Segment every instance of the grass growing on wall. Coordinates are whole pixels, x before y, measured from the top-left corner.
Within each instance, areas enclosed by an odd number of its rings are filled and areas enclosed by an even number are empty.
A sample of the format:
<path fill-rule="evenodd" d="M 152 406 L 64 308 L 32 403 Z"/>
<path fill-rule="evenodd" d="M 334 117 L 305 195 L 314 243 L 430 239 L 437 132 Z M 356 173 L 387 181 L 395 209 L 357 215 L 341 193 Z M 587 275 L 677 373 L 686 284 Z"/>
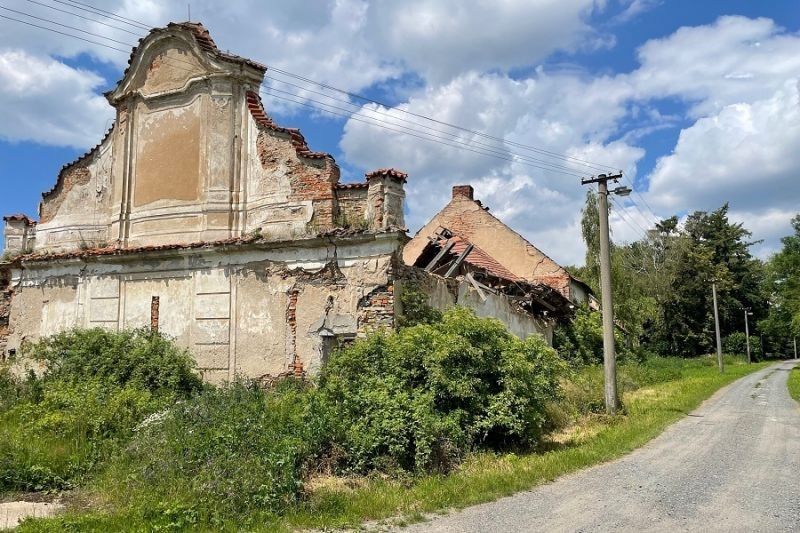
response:
<path fill-rule="evenodd" d="M 77 501 L 91 501 L 92 505 L 78 504 L 61 517 L 26 521 L 20 531 L 117 531 L 158 529 L 167 530 L 255 530 L 272 531 L 351 526 L 367 521 L 400 516 L 404 520 L 415 520 L 424 513 L 483 502 L 526 489 L 576 470 L 621 456 L 648 441 L 721 387 L 765 365 L 747 365 L 735 359 L 728 359 L 725 374 L 720 375 L 712 359 L 652 359 L 643 364 L 629 364 L 620 366 L 620 386 L 627 414 L 611 418 L 602 414 L 602 368 L 586 367 L 563 378 L 563 397 L 545 408 L 551 429 L 535 451 L 474 452 L 467 455 L 458 467 L 446 474 L 420 474 L 397 472 L 393 475 L 324 475 L 324 469 L 319 469 L 305 481 L 302 497 L 295 501 L 285 501 L 279 514 L 267 511 L 268 505 L 242 505 L 240 514 L 212 513 L 215 499 L 209 499 L 200 506 L 188 496 L 186 481 L 176 477 L 171 498 L 142 499 L 127 505 L 119 505 L 119 490 L 125 495 L 125 479 L 108 472 L 109 477 L 100 477 Z M 232 431 L 204 431 L 222 445 L 230 438 L 245 459 L 256 450 Z M 255 464 L 247 461 L 220 463 L 221 470 L 199 481 L 206 483 L 222 482 L 236 474 L 236 467 Z M 234 498 L 246 498 L 250 495 L 235 493 L 244 487 L 219 486 L 221 499 L 228 490 Z M 262 417 L 244 407 L 241 420 L 252 419 L 256 427 Z M 197 424 L 214 419 L 196 412 Z M 199 453 L 198 464 L 210 458 Z M 171 447 L 181 443 L 173 437 Z M 270 456 L 268 460 L 280 460 L 280 456 Z M 162 453 L 155 446 L 152 454 Z"/>

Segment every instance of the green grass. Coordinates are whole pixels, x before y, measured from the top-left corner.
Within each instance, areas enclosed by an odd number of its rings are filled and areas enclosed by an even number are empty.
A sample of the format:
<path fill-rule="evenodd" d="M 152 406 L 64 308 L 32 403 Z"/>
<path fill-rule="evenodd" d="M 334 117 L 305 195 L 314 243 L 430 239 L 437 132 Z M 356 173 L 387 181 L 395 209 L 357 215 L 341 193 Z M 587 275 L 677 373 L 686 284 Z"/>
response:
<path fill-rule="evenodd" d="M 789 374 L 787 384 L 791 397 L 800 403 L 800 366 L 796 366 Z"/>
<path fill-rule="evenodd" d="M 655 359 L 643 365 L 627 365 L 620 368 L 620 384 L 626 411 L 625 416 L 609 417 L 598 413 L 597 395 L 602 392 L 601 368 L 589 368 L 572 377 L 564 399 L 553 407 L 567 426 L 552 430 L 541 450 L 529 453 L 473 454 L 454 472 L 448 475 L 431 475 L 401 479 L 384 479 L 377 477 L 316 479 L 305 500 L 280 517 L 269 515 L 242 517 L 248 530 L 283 531 L 310 528 L 352 527 L 366 521 L 397 517 L 404 522 L 418 520 L 426 513 L 489 501 L 538 485 L 579 469 L 620 457 L 660 434 L 666 427 L 692 410 L 721 387 L 751 372 L 764 367 L 767 363 L 748 365 L 728 359 L 725 374 L 720 375 L 711 359 Z M 81 505 L 58 518 L 27 521 L 20 531 L 120 531 L 152 529 L 148 509 L 110 507 L 103 497 L 101 484 L 81 496 Z M 167 511 L 171 521 L 161 526 L 170 530 L 201 529 L 191 514 L 178 506 Z M 207 529 L 235 531 L 242 528 L 242 523 L 224 522 Z M 793 372 L 793 379 L 797 380 L 798 372 Z"/>

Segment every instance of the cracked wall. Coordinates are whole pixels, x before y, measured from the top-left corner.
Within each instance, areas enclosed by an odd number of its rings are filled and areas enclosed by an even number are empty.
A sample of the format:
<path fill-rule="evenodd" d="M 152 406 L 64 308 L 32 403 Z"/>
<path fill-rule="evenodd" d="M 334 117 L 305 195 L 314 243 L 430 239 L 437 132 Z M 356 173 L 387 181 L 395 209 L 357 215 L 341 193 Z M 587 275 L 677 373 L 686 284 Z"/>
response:
<path fill-rule="evenodd" d="M 555 321 L 536 317 L 514 305 L 512 301 L 504 295 L 485 291 L 481 294 L 468 282 L 452 278 L 446 278 L 425 272 L 423 269 L 402 265 L 398 270 L 395 290 L 399 297 L 406 288 L 411 287 L 427 295 L 429 305 L 443 311 L 456 305 L 466 307 L 473 310 L 477 316 L 499 320 L 516 336 L 523 339 L 534 334 L 542 335 L 551 346 Z M 402 315 L 402 308 L 398 306 L 397 313 Z"/>
<path fill-rule="evenodd" d="M 139 254 L 135 261 L 113 257 L 84 261 L 74 260 L 34 263 L 11 270 L 10 288 L 15 289 L 9 312 L 8 344 L 3 353 L 30 341 L 74 327 L 100 327 L 116 330 L 151 326 L 153 299 L 158 298 L 158 329 L 192 351 L 205 379 L 214 383 L 232 379 L 237 375 L 264 380 L 286 372 L 317 373 L 333 347 L 379 327 L 393 328 L 393 313 L 385 313 L 379 321 L 375 318 L 381 305 L 394 305 L 382 296 L 391 284 L 392 265 L 401 241 L 399 233 L 379 238 L 358 237 L 346 242 L 321 242 L 315 247 L 277 248 L 266 250 L 246 246 L 224 251 L 212 250 Z"/>

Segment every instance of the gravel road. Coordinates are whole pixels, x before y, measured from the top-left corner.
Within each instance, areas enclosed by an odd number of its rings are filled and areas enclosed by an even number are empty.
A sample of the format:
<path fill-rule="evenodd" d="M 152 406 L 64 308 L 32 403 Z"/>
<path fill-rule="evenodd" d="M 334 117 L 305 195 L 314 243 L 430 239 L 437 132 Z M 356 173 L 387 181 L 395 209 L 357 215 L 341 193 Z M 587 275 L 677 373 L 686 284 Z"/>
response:
<path fill-rule="evenodd" d="M 476 506 L 403 529 L 404 532 L 518 532 L 673 531 L 766 532 L 800 531 L 800 406 L 789 397 L 786 384 L 789 371 L 798 361 L 777 364 L 741 379 L 719 392 L 694 412 L 669 428 L 659 437 L 624 458 L 561 478 L 552 483 L 490 503 Z"/>

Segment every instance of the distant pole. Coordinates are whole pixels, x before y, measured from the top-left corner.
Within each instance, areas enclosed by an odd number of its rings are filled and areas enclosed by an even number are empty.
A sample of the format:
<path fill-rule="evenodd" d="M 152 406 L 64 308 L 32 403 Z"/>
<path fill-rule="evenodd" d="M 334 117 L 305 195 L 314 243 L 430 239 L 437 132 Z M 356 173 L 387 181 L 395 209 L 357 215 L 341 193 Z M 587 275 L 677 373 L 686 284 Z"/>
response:
<path fill-rule="evenodd" d="M 719 371 L 724 372 L 720 329 L 717 299 L 716 284 L 715 282 L 712 282 L 712 288 L 714 312 L 717 351 Z"/>
<path fill-rule="evenodd" d="M 747 361 L 749 365 L 751 362 L 751 352 L 749 342 L 749 331 L 748 316 L 750 313 L 749 308 L 745 308 L 744 311 L 745 324 L 746 342 Z"/>
<path fill-rule="evenodd" d="M 604 391 L 606 412 L 612 415 L 617 413 L 619 402 L 617 390 L 615 342 L 614 337 L 614 321 L 611 276 L 610 237 L 608 214 L 608 180 L 618 181 L 622 176 L 622 172 L 612 175 L 602 174 L 582 181 L 583 184 L 598 183 L 599 230 L 600 234 L 600 275 L 601 287 L 604 359 Z M 611 192 L 617 194 L 626 194 L 626 188 L 622 187 Z M 627 188 L 627 193 L 631 192 Z"/>
<path fill-rule="evenodd" d="M 797 341 L 795 336 L 793 340 L 794 350 L 794 358 L 796 359 L 798 358 L 797 353 Z"/>

